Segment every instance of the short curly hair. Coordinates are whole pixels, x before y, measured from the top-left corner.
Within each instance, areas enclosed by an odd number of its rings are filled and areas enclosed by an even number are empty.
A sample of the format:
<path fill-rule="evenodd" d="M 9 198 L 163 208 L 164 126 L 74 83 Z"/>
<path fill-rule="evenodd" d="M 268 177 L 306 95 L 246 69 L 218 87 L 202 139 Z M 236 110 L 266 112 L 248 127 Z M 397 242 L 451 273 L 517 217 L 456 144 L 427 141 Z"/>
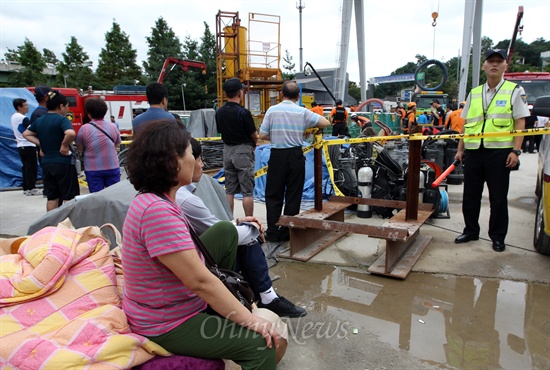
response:
<path fill-rule="evenodd" d="M 178 174 L 178 167 L 177 156 L 182 157 L 190 143 L 191 135 L 179 125 L 174 124 L 173 120 L 163 119 L 150 122 L 138 133 L 129 148 L 126 162 L 126 166 L 128 177 L 136 190 L 142 192 L 165 193 L 178 184 L 177 176 Z"/>
<path fill-rule="evenodd" d="M 107 105 L 103 99 L 99 98 L 92 98 L 86 100 L 85 105 L 85 111 L 94 119 L 100 120 L 104 119 L 108 109 Z"/>

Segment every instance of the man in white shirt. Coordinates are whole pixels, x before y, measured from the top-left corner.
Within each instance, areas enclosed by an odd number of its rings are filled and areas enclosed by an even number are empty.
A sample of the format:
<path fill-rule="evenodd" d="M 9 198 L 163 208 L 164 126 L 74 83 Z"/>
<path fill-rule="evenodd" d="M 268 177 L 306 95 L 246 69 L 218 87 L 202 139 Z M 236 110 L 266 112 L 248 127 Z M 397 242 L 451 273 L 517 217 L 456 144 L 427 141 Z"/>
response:
<path fill-rule="evenodd" d="M 24 115 L 29 112 L 29 107 L 27 101 L 21 98 L 18 98 L 13 100 L 13 106 L 16 111 L 11 118 L 11 124 L 17 143 L 17 149 L 21 159 L 22 165 L 22 175 L 23 179 L 22 184 L 24 195 L 30 196 L 35 195 L 41 195 L 42 193 L 39 189 L 35 188 L 37 176 L 37 153 L 35 144 L 32 143 L 25 139 L 22 134 L 30 124 L 30 119 Z"/>

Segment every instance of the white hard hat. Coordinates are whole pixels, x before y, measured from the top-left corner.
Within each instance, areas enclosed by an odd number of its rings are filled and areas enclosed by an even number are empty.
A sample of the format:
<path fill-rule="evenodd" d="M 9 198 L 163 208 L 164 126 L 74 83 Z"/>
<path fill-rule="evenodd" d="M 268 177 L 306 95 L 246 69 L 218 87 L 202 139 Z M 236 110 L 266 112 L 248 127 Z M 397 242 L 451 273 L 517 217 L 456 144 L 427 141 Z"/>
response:
<path fill-rule="evenodd" d="M 357 118 L 357 114 L 353 113 L 352 115 L 351 113 L 351 117 L 352 119 Z"/>

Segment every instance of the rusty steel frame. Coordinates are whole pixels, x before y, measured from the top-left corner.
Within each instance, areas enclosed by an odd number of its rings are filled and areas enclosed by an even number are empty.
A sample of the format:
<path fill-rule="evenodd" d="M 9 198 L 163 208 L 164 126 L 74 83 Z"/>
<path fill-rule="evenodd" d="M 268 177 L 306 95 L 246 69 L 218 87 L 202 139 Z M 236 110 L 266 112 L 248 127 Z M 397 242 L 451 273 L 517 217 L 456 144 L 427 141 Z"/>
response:
<path fill-rule="evenodd" d="M 321 148 L 314 148 L 314 169 L 315 191 L 314 208 L 294 216 L 281 216 L 277 225 L 290 227 L 290 249 L 280 256 L 303 261 L 307 261 L 315 255 L 349 232 L 362 234 L 372 237 L 386 240 L 386 252 L 367 270 L 372 273 L 404 279 L 408 274 L 430 241 L 432 237 L 420 235 L 420 228 L 434 211 L 432 204 L 419 204 L 419 188 L 421 153 L 421 141 L 414 140 L 409 142 L 409 161 L 407 185 L 407 201 L 382 200 L 353 197 L 331 197 L 329 202 L 322 203 L 322 155 Z M 380 227 L 351 223 L 344 223 L 344 209 L 351 204 L 362 204 L 403 209 Z M 411 133 L 417 133 L 421 130 L 417 127 L 411 127 Z"/>

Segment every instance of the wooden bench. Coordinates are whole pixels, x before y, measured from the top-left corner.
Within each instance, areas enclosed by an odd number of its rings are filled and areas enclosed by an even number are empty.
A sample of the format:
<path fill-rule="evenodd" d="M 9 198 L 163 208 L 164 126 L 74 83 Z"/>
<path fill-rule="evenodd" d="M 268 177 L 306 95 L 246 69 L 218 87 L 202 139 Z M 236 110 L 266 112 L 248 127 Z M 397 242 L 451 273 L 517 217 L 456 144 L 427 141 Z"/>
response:
<path fill-rule="evenodd" d="M 405 220 L 405 210 L 403 209 L 382 225 L 382 227 L 405 229 L 407 230 L 408 236 L 403 240 L 392 240 L 386 239 L 386 251 L 369 267 L 368 271 L 374 274 L 389 276 L 404 279 L 408 274 L 432 238 L 431 236 L 425 236 L 420 234 L 420 228 L 433 212 L 433 210 L 419 210 L 417 220 Z"/>
<path fill-rule="evenodd" d="M 303 212 L 296 216 L 281 216 L 277 225 L 289 227 L 290 231 L 290 249 L 280 254 L 281 257 L 289 258 L 302 261 L 307 261 L 337 240 L 350 232 L 386 240 L 386 250 L 368 270 L 369 272 L 404 279 L 408 274 L 430 241 L 432 237 L 420 235 L 420 228 L 433 212 L 433 204 L 419 204 L 418 216 L 416 220 L 406 220 L 406 210 L 402 209 L 390 219 L 380 226 L 375 226 L 344 222 L 344 211 L 350 204 L 363 204 L 392 207 L 396 208 L 405 207 L 406 203 L 402 201 L 371 199 L 365 199 L 353 197 L 332 197 L 330 201 L 323 203 L 321 212 L 314 209 Z"/>
<path fill-rule="evenodd" d="M 344 219 L 344 211 L 350 204 L 330 202 L 324 202 L 320 211 L 313 209 L 303 212 L 296 216 L 280 216 L 277 226 L 288 226 L 290 230 L 290 251 L 279 254 L 283 257 L 294 259 L 302 261 L 307 261 L 315 255 L 329 246 L 334 242 L 345 235 L 347 232 L 324 228 L 317 228 L 314 226 L 329 222 L 343 223 Z"/>

